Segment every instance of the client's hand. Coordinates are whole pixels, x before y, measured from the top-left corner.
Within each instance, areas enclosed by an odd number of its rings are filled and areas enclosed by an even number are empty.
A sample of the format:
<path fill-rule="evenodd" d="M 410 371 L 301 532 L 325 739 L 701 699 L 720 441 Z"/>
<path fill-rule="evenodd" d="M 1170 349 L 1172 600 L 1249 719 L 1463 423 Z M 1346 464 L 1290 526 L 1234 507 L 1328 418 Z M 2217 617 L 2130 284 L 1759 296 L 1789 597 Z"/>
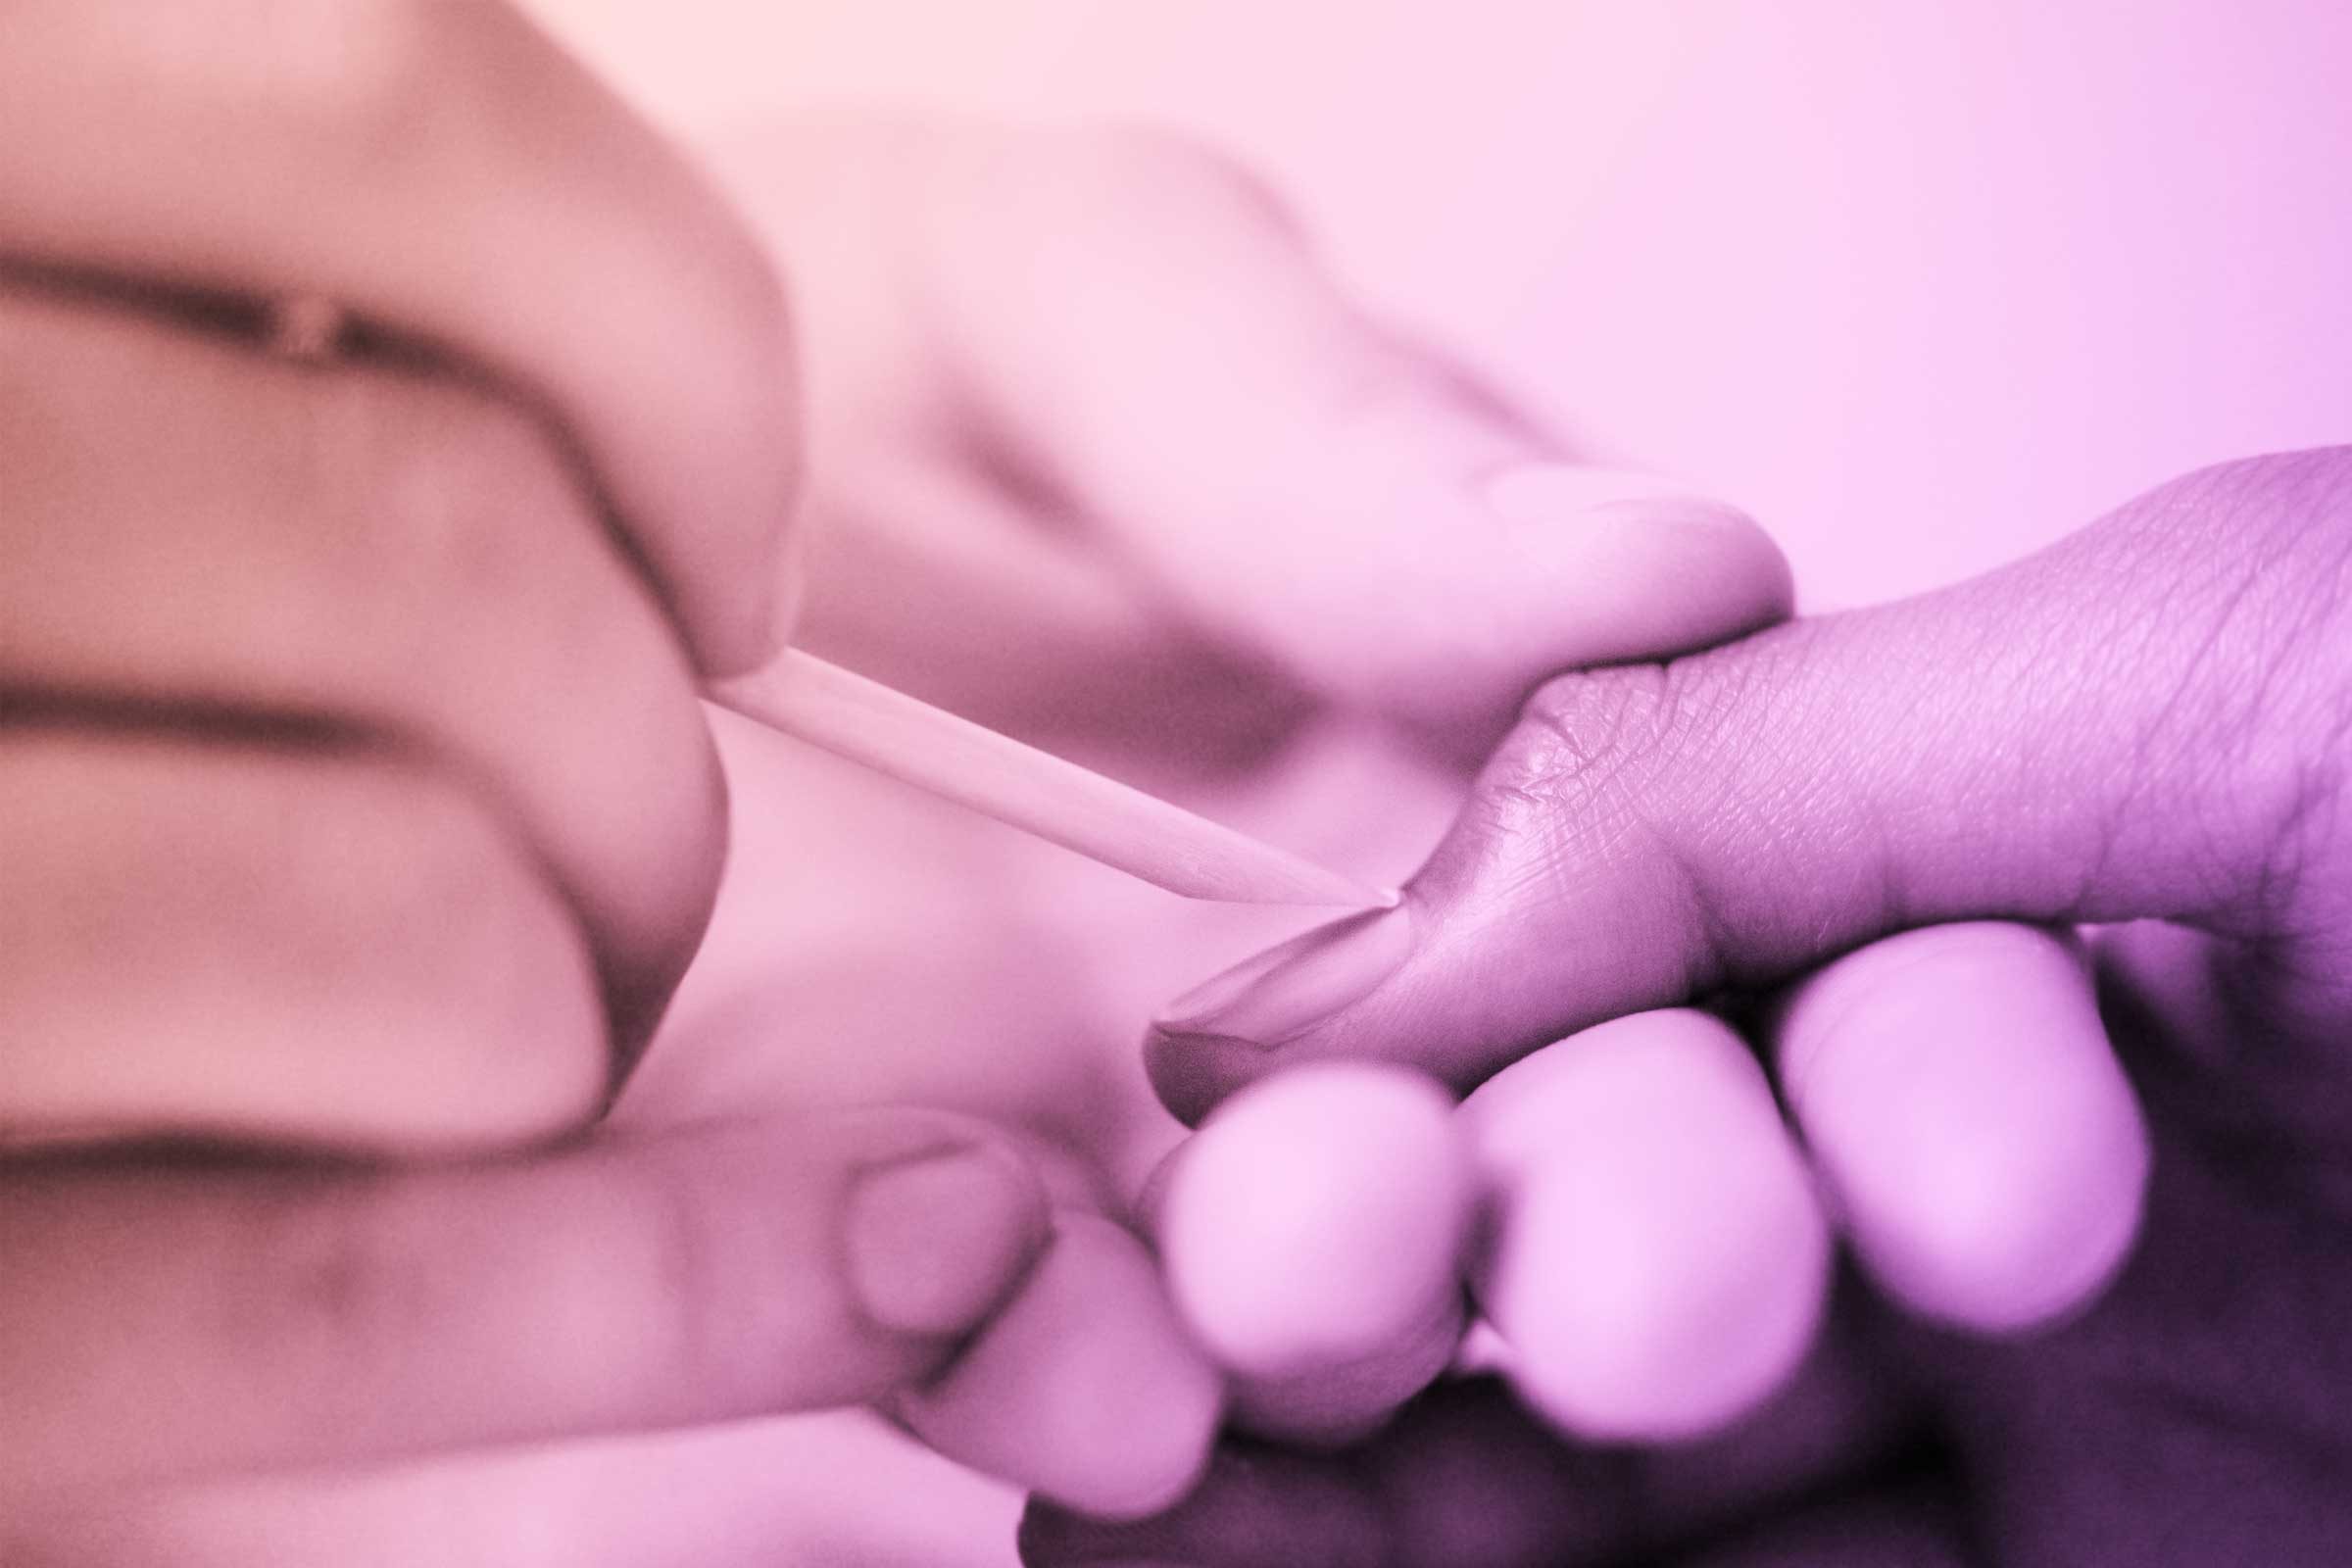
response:
<path fill-rule="evenodd" d="M 1699 1369 L 1756 1337 L 1808 1250 L 1753 1247 L 1752 1180 L 1800 1156 L 1714 1022 L 1698 1013 L 1613 1014 L 1776 984 L 1832 959 L 1753 1017 L 1808 1160 L 1858 1261 L 1860 1284 L 1793 1386 L 1744 1425 L 1687 1449 L 1541 1444 L 1526 1417 L 1474 1386 L 1441 1391 L 1352 1455 L 1235 1454 L 1174 1514 L 1118 1532 L 1037 1509 L 1028 1534 L 1034 1561 L 1574 1563 L 1659 1552 L 1886 1453 L 1890 1433 L 1922 1422 L 1899 1491 L 1857 1490 L 1747 1526 L 1708 1563 L 2335 1563 L 2352 1551 L 2346 1312 L 2352 1309 L 2352 854 L 2345 745 L 2352 705 L 2352 452 L 2260 459 L 2188 476 L 2019 566 L 1916 602 L 1791 625 L 1686 661 L 1563 677 L 1541 692 L 1396 917 L 1349 923 L 1255 970 L 1152 1048 L 1162 1092 L 1192 1112 L 1285 1065 L 1349 1054 L 1412 1063 L 1475 1093 L 1461 1113 L 1495 1205 L 1469 1273 L 1510 1377 L 1571 1438 L 1667 1433 Z M 2087 951 L 1984 917 L 2100 926 Z"/>

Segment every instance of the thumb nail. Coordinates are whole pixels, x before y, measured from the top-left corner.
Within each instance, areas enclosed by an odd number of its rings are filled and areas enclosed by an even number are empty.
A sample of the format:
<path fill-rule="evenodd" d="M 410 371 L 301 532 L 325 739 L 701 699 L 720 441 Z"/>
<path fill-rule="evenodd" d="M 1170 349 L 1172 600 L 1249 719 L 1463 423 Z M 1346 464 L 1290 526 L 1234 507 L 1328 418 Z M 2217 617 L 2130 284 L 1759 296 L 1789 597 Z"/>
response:
<path fill-rule="evenodd" d="M 1637 509 L 1652 520 L 1686 511 L 1712 516 L 1734 512 L 1727 504 L 1704 497 L 1685 485 L 1640 471 L 1543 462 L 1506 467 L 1486 478 L 1481 497 L 1489 512 L 1510 524 L 1540 525 L 1617 515 Z"/>
<path fill-rule="evenodd" d="M 888 1329 L 913 1334 L 952 1335 L 967 1331 L 1006 1298 L 1045 1246 L 1049 1227 L 1043 1188 L 1024 1162 L 1009 1150 L 980 1145 L 940 1151 L 870 1168 L 860 1174 L 848 1200 L 845 1246 L 849 1283 L 867 1318 Z"/>
<path fill-rule="evenodd" d="M 1400 966 L 1411 949 L 1411 926 L 1407 907 L 1367 912 L 1309 932 L 1234 966 L 1172 1003 L 1154 1024 L 1160 1034 L 1218 1036 L 1262 1047 L 1278 1046 L 1303 1034 L 1327 1018 L 1366 997 Z"/>

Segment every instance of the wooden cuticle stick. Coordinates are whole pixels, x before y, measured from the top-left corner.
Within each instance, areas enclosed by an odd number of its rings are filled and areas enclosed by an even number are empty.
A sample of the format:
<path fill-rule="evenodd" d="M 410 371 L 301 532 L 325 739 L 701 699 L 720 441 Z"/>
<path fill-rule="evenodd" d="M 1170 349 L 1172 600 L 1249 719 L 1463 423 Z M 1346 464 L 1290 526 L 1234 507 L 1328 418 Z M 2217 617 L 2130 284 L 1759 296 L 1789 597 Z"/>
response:
<path fill-rule="evenodd" d="M 760 670 L 709 687 L 710 700 L 754 721 L 1190 899 L 1361 908 L 1394 907 L 1398 894 L 1369 888 L 1325 867 L 796 650 L 788 650 Z"/>

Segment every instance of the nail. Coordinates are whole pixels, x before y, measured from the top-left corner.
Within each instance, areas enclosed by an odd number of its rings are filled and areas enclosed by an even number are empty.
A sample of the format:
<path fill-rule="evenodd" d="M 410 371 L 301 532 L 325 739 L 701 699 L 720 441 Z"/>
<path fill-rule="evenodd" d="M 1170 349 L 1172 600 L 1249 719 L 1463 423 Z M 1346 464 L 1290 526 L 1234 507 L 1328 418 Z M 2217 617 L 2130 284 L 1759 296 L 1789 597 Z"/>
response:
<path fill-rule="evenodd" d="M 1283 1045 L 1365 997 L 1401 966 L 1413 944 L 1408 908 L 1365 912 L 1307 933 L 1248 959 L 1174 1001 L 1154 1023 L 1162 1034 L 1218 1036 L 1262 1047 Z"/>
<path fill-rule="evenodd" d="M 1008 1295 L 1046 1245 L 1048 1223 L 1043 1188 L 1024 1162 L 1007 1149 L 981 1145 L 937 1151 L 866 1169 L 847 1200 L 846 1249 L 849 1283 L 868 1318 L 887 1329 L 912 1334 L 953 1335 L 974 1327 Z"/>
<path fill-rule="evenodd" d="M 1641 471 L 1539 462 L 1502 468 L 1485 479 L 1481 492 L 1486 508 L 1506 522 L 1529 525 L 1560 524 L 1584 517 L 1612 517 L 1635 507 L 1654 516 L 1686 512 L 1715 515 L 1736 512 L 1727 504 L 1707 498 L 1683 485 Z"/>

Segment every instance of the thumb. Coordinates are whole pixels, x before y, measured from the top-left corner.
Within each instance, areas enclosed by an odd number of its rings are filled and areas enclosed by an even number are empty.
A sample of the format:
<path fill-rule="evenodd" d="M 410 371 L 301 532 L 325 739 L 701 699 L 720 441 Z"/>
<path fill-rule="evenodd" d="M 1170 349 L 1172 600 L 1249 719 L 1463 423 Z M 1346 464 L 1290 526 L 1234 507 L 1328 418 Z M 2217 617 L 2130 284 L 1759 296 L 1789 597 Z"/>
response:
<path fill-rule="evenodd" d="M 1778 619 L 1788 611 L 1788 574 L 1775 547 L 1744 514 L 1647 480 L 1569 466 L 1536 421 L 1446 356 L 1355 309 L 1275 196 L 1221 157 L 1184 142 L 1148 134 L 1058 139 L 971 181 L 989 200 L 956 228 L 955 266 L 939 270 L 936 319 L 976 400 L 975 437 L 1079 517 L 1140 603 L 1317 698 L 1486 749 L 1537 678 L 1566 666 L 1688 651 Z"/>
<path fill-rule="evenodd" d="M 1988 916 L 2058 922 L 2173 918 L 2247 943 L 2287 1020 L 2340 1016 L 2352 947 L 2352 822 L 2341 808 L 2352 708 L 2352 448 L 2241 462 L 2178 480 L 2039 556 L 1957 588 L 1877 610 L 1791 623 L 1682 662 L 1571 674 L 1542 688 L 1477 782 L 1470 802 L 1397 910 L 1358 916 L 1255 958 L 1173 1004 L 1149 1048 L 1154 1084 L 1178 1114 L 1195 1118 L 1241 1082 L 1299 1057 L 1348 1054 L 1403 1059 L 1466 1088 L 1538 1046 L 1609 1016 L 1777 980 L 1880 935 L 1909 926 Z"/>
<path fill-rule="evenodd" d="M 391 1168 L 69 1157 L 25 1161 L 0 1178 L 0 1508 L 18 1492 L 59 1492 L 576 1435 L 665 1427 L 868 1400 L 934 1376 L 1021 1283 L 1050 1241 L 1045 1193 L 1027 1160 L 983 1127 L 943 1113 L 877 1111 L 694 1129 L 644 1141 L 612 1139 L 514 1161 Z"/>

